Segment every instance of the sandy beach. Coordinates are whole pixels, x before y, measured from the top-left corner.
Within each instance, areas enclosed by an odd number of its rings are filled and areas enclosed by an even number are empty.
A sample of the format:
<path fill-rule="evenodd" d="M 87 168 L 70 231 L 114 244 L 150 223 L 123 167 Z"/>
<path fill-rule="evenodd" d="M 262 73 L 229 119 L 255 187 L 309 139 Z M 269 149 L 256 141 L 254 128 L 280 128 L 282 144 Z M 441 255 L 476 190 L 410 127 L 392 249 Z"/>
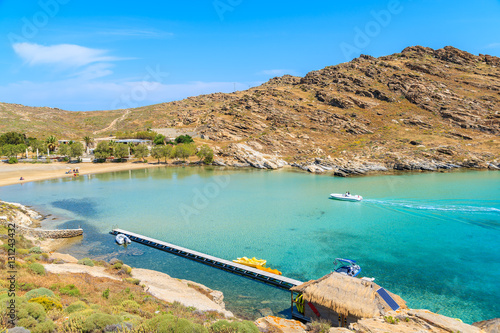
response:
<path fill-rule="evenodd" d="M 3 163 L 0 164 L 0 186 L 4 186 L 57 178 L 70 177 L 74 177 L 74 174 L 66 174 L 67 170 L 79 168 L 79 175 L 92 174 L 148 168 L 164 167 L 164 164 L 154 164 L 133 162 L 117 163 L 82 163 L 72 164 L 64 162 L 55 162 L 48 164 L 17 164 L 11 165 Z M 19 180 L 22 176 L 24 180 Z"/>

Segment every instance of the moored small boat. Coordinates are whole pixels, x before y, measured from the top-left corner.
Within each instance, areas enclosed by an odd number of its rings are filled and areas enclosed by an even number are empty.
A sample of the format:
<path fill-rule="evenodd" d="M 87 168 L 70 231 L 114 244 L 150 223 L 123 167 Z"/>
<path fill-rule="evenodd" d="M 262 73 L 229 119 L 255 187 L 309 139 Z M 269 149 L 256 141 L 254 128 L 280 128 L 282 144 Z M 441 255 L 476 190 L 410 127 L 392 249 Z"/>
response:
<path fill-rule="evenodd" d="M 345 201 L 360 201 L 364 198 L 362 196 L 358 195 L 353 195 L 349 193 L 341 194 L 336 193 L 332 193 L 331 195 L 330 193 L 330 199 L 340 200 Z"/>
<path fill-rule="evenodd" d="M 116 243 L 120 245 L 129 244 L 131 243 L 131 241 L 126 235 L 122 234 L 118 234 L 115 238 Z"/>
<path fill-rule="evenodd" d="M 356 261 L 348 259 L 338 258 L 336 258 L 334 262 L 335 267 L 334 271 L 338 273 L 350 276 L 355 277 L 361 272 L 361 268 L 360 266 L 356 264 Z"/>

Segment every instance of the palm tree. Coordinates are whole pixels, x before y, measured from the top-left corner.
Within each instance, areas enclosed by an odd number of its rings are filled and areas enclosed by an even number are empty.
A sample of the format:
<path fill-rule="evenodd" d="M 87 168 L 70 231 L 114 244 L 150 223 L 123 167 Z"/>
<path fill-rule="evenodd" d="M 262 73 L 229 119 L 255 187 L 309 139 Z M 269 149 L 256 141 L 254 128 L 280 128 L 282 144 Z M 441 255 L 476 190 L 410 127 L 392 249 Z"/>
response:
<path fill-rule="evenodd" d="M 57 140 L 55 136 L 51 135 L 46 139 L 47 147 L 49 150 L 53 152 L 57 146 Z"/>
<path fill-rule="evenodd" d="M 83 139 L 84 143 L 85 141 L 86 147 L 87 148 L 89 148 L 91 144 L 95 143 L 93 138 L 89 136 L 85 136 Z"/>
<path fill-rule="evenodd" d="M 111 156 L 113 156 L 114 152 L 114 149 L 117 143 L 113 140 L 110 140 L 108 143 L 109 151 Z"/>

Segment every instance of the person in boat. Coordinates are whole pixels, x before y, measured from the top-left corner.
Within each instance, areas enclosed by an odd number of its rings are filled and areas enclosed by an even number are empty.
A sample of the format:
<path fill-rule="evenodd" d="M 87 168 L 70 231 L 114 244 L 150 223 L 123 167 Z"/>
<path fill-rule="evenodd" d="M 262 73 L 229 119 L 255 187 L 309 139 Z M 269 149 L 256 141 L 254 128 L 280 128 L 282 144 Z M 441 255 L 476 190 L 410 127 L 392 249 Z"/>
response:
<path fill-rule="evenodd" d="M 350 192 L 348 190 L 345 194 L 346 198 L 348 196 L 350 196 Z"/>

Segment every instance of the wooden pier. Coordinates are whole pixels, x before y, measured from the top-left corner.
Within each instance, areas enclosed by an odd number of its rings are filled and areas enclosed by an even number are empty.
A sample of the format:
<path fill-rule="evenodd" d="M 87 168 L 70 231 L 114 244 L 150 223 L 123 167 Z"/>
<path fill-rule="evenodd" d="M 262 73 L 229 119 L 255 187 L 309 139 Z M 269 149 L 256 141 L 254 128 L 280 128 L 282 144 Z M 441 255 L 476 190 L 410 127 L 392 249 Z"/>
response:
<path fill-rule="evenodd" d="M 123 234 L 130 238 L 131 241 L 135 242 L 189 259 L 223 270 L 257 280 L 284 289 L 288 290 L 294 286 L 302 284 L 303 282 L 282 276 L 270 273 L 254 268 L 223 259 L 212 256 L 175 245 L 121 229 L 113 229 L 110 233 L 114 235 Z"/>

